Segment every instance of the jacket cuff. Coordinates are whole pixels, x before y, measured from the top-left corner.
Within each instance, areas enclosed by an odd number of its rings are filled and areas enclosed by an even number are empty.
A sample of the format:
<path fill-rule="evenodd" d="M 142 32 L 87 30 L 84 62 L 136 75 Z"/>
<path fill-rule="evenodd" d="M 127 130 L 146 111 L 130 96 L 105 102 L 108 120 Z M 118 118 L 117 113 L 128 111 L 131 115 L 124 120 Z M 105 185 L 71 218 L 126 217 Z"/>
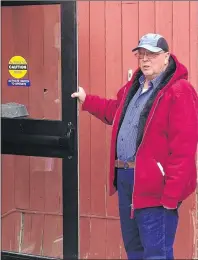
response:
<path fill-rule="evenodd" d="M 90 95 L 86 95 L 85 100 L 82 105 L 81 108 L 82 111 L 87 111 L 88 110 L 88 106 L 90 97 Z"/>
<path fill-rule="evenodd" d="M 166 197 L 164 196 L 161 200 L 161 205 L 166 207 L 174 209 L 177 208 L 178 204 L 178 200 L 173 198 Z"/>

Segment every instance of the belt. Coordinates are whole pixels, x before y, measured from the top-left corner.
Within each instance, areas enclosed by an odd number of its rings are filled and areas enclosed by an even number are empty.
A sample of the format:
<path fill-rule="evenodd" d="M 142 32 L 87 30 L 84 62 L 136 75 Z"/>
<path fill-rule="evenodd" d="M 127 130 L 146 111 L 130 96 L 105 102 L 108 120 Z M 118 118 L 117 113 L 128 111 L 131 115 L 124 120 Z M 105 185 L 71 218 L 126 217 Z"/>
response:
<path fill-rule="evenodd" d="M 135 167 L 135 162 L 125 162 L 118 159 L 119 160 L 115 160 L 115 167 L 118 168 L 122 168 L 127 169 L 130 168 L 128 169 L 133 168 Z"/>

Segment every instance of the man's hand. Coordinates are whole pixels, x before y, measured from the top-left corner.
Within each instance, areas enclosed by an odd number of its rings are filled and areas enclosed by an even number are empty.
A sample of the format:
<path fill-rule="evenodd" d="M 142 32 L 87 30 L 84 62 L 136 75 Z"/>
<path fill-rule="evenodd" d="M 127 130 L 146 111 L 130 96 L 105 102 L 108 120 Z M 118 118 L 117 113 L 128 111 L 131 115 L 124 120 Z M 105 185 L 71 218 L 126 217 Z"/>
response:
<path fill-rule="evenodd" d="M 86 94 L 83 88 L 81 87 L 80 86 L 78 92 L 74 92 L 71 96 L 73 98 L 78 98 L 78 100 L 81 104 L 85 101 L 86 95 Z"/>

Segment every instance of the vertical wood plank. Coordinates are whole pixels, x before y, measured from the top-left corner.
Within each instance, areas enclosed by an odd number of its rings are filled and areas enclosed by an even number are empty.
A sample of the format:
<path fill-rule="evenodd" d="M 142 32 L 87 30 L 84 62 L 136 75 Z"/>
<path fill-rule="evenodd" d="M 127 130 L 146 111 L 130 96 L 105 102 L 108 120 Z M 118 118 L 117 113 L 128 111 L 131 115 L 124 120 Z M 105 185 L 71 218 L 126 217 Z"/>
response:
<path fill-rule="evenodd" d="M 19 6 L 15 7 L 11 7 L 13 8 L 12 18 L 13 34 L 14 55 L 21 56 L 25 58 L 27 62 L 28 66 L 27 74 L 25 75 L 24 79 L 29 79 L 29 62 L 28 64 L 29 58 L 29 20 L 30 20 L 29 16 L 28 7 L 26 6 Z M 10 87 L 10 88 L 13 93 L 14 100 L 11 100 L 22 104 L 26 105 L 27 106 L 27 110 L 29 110 L 29 87 Z M 11 75 L 10 78 L 12 78 Z"/>
<path fill-rule="evenodd" d="M 192 194 L 188 199 L 184 201 L 179 210 L 179 223 L 176 235 L 175 243 L 174 245 L 175 259 L 193 259 L 194 251 L 194 237 L 196 236 L 195 223 L 195 194 Z"/>
<path fill-rule="evenodd" d="M 31 118 L 43 119 L 44 115 L 44 88 L 47 88 L 43 79 L 44 73 L 44 65 L 43 67 L 44 59 L 43 47 L 44 43 L 44 19 L 43 6 L 28 6 L 29 20 L 29 57 L 28 61 L 29 65 L 29 77 L 31 82 L 31 86 L 29 89 L 29 113 Z M 36 19 L 33 18 L 36 17 Z"/>
<path fill-rule="evenodd" d="M 106 17 L 106 96 L 109 98 L 115 98 L 115 96 L 117 92 L 121 87 L 123 82 L 122 81 L 122 54 L 123 56 L 122 49 L 122 12 L 122 8 L 121 1 L 107 1 L 106 4 L 106 11 L 105 9 Z"/>
<path fill-rule="evenodd" d="M 190 54 L 189 35 L 190 30 L 189 25 L 190 27 L 189 20 L 189 1 L 173 1 L 173 52 L 177 57 L 187 68 L 189 71 L 189 62 L 190 58 L 189 52 Z"/>
<path fill-rule="evenodd" d="M 91 201 L 90 195 L 91 189 L 91 144 L 91 118 L 90 114 L 83 112 L 79 108 L 79 134 L 80 138 L 79 139 L 79 157 L 80 179 L 80 214 L 89 214 L 91 209 L 90 205 Z M 85 89 L 86 93 L 90 93 L 89 72 L 90 72 L 89 68 L 90 52 L 89 54 L 90 43 L 90 39 L 89 30 L 90 26 L 89 21 L 89 5 L 90 5 L 88 1 L 79 1 L 77 6 L 78 8 L 78 44 L 79 66 L 79 85 Z"/>
<path fill-rule="evenodd" d="M 45 256 L 57 258 L 63 258 L 63 237 L 62 216 L 55 216 L 45 215 L 44 226 L 44 233 L 43 244 L 42 255 Z"/>
<path fill-rule="evenodd" d="M 13 45 L 14 37 L 14 29 L 12 23 L 12 15 L 13 9 L 9 7 L 4 7 L 2 10 L 2 43 L 1 41 L 2 47 L 2 73 L 1 78 L 2 82 L 2 94 L 1 92 L 2 103 L 6 103 L 12 101 L 14 101 L 15 96 L 13 92 L 13 88 L 8 87 L 7 84 L 7 80 L 11 78 L 11 76 L 9 73 L 8 68 L 8 64 L 11 57 L 14 56 L 14 43 Z"/>
<path fill-rule="evenodd" d="M 121 255 L 121 259 L 128 259 L 124 246 L 123 242 L 121 248 L 122 250 Z"/>
<path fill-rule="evenodd" d="M 138 28 L 138 1 L 132 1 L 128 3 L 124 2 L 122 2 L 122 65 L 123 69 L 122 74 L 122 84 L 125 84 L 128 80 L 128 69 L 132 69 L 134 71 L 133 72 L 137 69 L 138 63 L 137 59 L 135 58 L 133 52 L 132 54 L 132 49 L 136 47 L 138 43 L 139 40 L 138 35 L 139 37 Z"/>
<path fill-rule="evenodd" d="M 2 239 L 1 240 L 1 250 L 19 252 L 19 247 L 20 235 L 19 237 L 21 226 L 21 213 L 15 212 L 2 218 L 1 223 L 2 232 L 1 235 Z"/>
<path fill-rule="evenodd" d="M 90 252 L 89 259 L 106 259 L 106 219 L 103 219 L 91 218 L 91 226 L 90 245 Z"/>
<path fill-rule="evenodd" d="M 44 165 L 43 165 L 46 159 L 47 158 L 31 157 L 30 158 L 30 209 L 33 210 L 37 210 L 44 211 L 45 205 L 45 170 Z"/>
<path fill-rule="evenodd" d="M 107 229 L 106 248 L 107 246 L 106 253 L 106 259 L 123 259 L 121 258 L 122 250 L 122 243 L 121 238 L 120 225 L 119 220 L 115 220 L 109 219 L 107 221 Z"/>
<path fill-rule="evenodd" d="M 42 242 L 43 236 L 44 220 L 44 216 L 39 214 L 24 214 L 24 226 L 23 237 L 22 241 L 21 252 L 25 254 L 40 255 L 42 254 Z"/>
<path fill-rule="evenodd" d="M 198 18 L 197 20 L 198 14 L 198 2 L 196 1 L 190 1 L 190 68 L 189 73 L 190 71 L 190 76 L 189 78 L 191 83 L 196 89 L 198 92 Z"/>
<path fill-rule="evenodd" d="M 140 38 L 145 34 L 150 33 L 154 33 L 155 31 L 155 1 L 139 1 L 139 13 L 138 11 L 139 17 L 139 38 Z"/>
<path fill-rule="evenodd" d="M 28 64 L 29 54 L 29 15 L 27 7 L 21 7 L 12 7 L 12 13 L 11 18 L 13 31 L 10 27 L 9 29 L 12 31 L 9 31 L 10 34 L 13 33 L 13 43 L 14 49 L 13 54 L 23 56 L 26 60 Z M 15 166 L 16 170 L 15 175 L 15 206 L 20 208 L 24 208 L 24 209 L 29 207 L 29 157 L 16 156 Z M 17 102 L 26 105 L 29 109 L 29 89 L 25 87 L 9 87 L 12 94 L 10 97 L 9 102 Z M 29 78 L 29 66 L 28 71 L 25 78 Z"/>
<path fill-rule="evenodd" d="M 2 198 L 1 203 L 2 203 L 1 212 L 3 214 L 15 208 L 14 197 L 14 189 L 15 169 L 15 164 L 14 166 L 15 156 L 13 155 L 2 155 L 2 167 L 1 184 L 2 190 L 1 194 Z"/>
<path fill-rule="evenodd" d="M 122 57 L 123 54 L 122 49 L 122 24 L 121 1 L 107 1 L 106 4 L 106 98 L 115 98 L 118 91 L 122 85 L 122 72 L 123 68 L 122 66 L 123 62 Z M 117 199 L 117 195 L 109 197 L 107 193 L 107 215 L 112 216 L 117 216 L 118 214 Z M 110 149 L 110 143 L 112 127 L 108 126 L 106 128 L 106 153 L 107 175 L 107 184 L 108 182 L 109 167 Z"/>
<path fill-rule="evenodd" d="M 81 217 L 80 220 L 80 257 L 78 258 L 83 259 L 87 259 L 89 258 L 90 250 L 90 227 L 91 229 L 90 218 L 88 217 Z"/>
<path fill-rule="evenodd" d="M 170 52 L 172 49 L 172 43 L 173 25 L 173 19 L 172 21 L 173 13 L 173 2 L 171 1 L 156 1 L 155 4 L 155 17 L 156 33 L 158 33 L 162 35 L 167 41 L 169 46 Z M 165 14 L 167 15 L 164 15 Z"/>
<path fill-rule="evenodd" d="M 96 94 L 100 96 L 105 97 L 105 15 L 105 1 L 91 1 L 90 4 L 90 79 L 91 93 Z M 104 123 L 93 117 L 91 117 L 91 210 L 92 214 L 101 215 L 105 215 L 105 200 L 106 168 L 105 161 L 106 156 L 104 150 L 105 152 L 105 127 Z"/>
<path fill-rule="evenodd" d="M 62 116 L 61 106 L 62 102 L 61 89 L 61 48 L 65 48 L 67 46 L 60 46 L 61 33 L 60 28 L 60 5 L 45 5 L 44 8 L 44 85 L 46 89 L 44 96 L 44 117 L 47 119 L 57 120 L 61 120 Z"/>
<path fill-rule="evenodd" d="M 30 163 L 29 156 L 21 156 L 17 155 L 16 157 L 15 155 L 15 207 L 21 209 L 29 209 L 30 199 Z"/>
<path fill-rule="evenodd" d="M 62 159 L 58 158 L 45 158 L 45 170 L 44 168 L 45 174 L 45 211 L 48 212 L 62 212 Z M 66 174 L 68 173 L 63 173 Z"/>

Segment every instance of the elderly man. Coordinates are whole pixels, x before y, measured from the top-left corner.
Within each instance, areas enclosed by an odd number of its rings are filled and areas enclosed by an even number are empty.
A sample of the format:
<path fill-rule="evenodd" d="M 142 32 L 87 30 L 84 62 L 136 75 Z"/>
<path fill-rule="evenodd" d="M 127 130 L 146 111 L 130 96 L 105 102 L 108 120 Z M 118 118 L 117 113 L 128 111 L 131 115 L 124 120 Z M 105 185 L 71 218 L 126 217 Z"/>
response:
<path fill-rule="evenodd" d="M 196 92 L 187 80 L 188 76 L 187 69 L 177 59 L 174 55 L 170 54 L 167 42 L 162 35 L 148 33 L 141 38 L 137 47 L 133 50 L 139 62 L 139 67 L 135 72 L 132 79 L 119 91 L 115 100 L 101 98 L 97 96 L 87 95 L 81 87 L 78 92 L 72 94 L 73 98 L 77 97 L 82 104 L 82 109 L 89 112 L 107 124 L 113 125 L 112 130 L 109 183 L 111 196 L 118 189 L 120 220 L 123 239 L 128 259 L 174 259 L 173 252 L 173 247 L 178 221 L 178 205 L 196 190 L 196 168 L 195 157 L 197 145 L 198 129 L 198 100 Z"/>

